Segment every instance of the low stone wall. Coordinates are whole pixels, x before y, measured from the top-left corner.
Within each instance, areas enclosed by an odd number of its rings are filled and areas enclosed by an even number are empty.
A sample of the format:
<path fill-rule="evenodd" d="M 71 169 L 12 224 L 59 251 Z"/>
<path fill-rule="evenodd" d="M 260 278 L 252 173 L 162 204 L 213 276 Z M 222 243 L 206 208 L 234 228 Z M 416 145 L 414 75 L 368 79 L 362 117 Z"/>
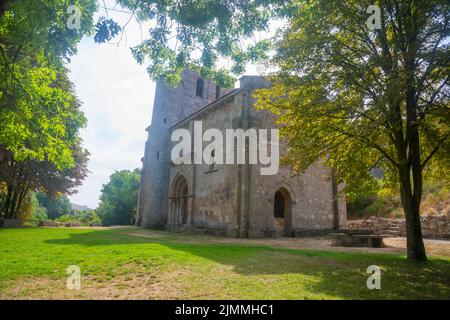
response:
<path fill-rule="evenodd" d="M 57 227 L 61 226 L 68 227 L 79 227 L 81 223 L 77 222 L 66 222 L 50 221 L 52 220 L 45 221 L 41 220 L 39 223 L 39 226 L 44 227 Z"/>
<path fill-rule="evenodd" d="M 423 237 L 438 238 L 450 238 L 450 214 L 445 215 L 441 215 L 423 216 L 422 215 L 421 220 L 422 233 Z M 406 236 L 406 228 L 404 222 L 400 227 L 400 232 L 401 236 Z"/>
<path fill-rule="evenodd" d="M 80 227 L 80 223 L 78 222 L 63 222 L 62 225 L 64 225 L 66 227 Z"/>
<path fill-rule="evenodd" d="M 49 220 L 34 220 L 14 219 L 0 219 L 0 227 L 26 227 L 30 226 L 49 227 L 58 227 L 62 226 L 67 227 L 80 227 L 80 223 L 78 222 L 61 222 Z M 101 226 L 101 224 L 90 224 L 93 226 Z"/>
<path fill-rule="evenodd" d="M 0 226 L 3 227 L 19 227 L 23 225 L 24 224 L 24 220 L 22 219 L 1 219 L 0 222 Z"/>
<path fill-rule="evenodd" d="M 376 233 L 391 236 L 406 236 L 406 227 L 404 219 L 392 219 L 372 217 L 370 219 L 360 220 L 351 220 L 347 222 L 348 226 L 348 229 L 366 229 L 371 230 Z M 445 215 L 438 215 L 422 216 L 421 219 L 422 233 L 424 237 L 433 238 L 450 238 L 450 212 Z"/>
<path fill-rule="evenodd" d="M 370 230 L 377 234 L 383 234 L 393 236 L 400 236 L 400 225 L 404 223 L 403 219 L 390 219 L 374 217 L 369 218 L 371 219 L 359 220 L 351 220 L 347 221 L 347 228 L 352 230 L 359 229 L 363 229 Z"/>
<path fill-rule="evenodd" d="M 100 223 L 90 223 L 89 226 L 92 227 L 100 227 L 103 225 Z"/>
<path fill-rule="evenodd" d="M 37 225 L 41 227 L 43 226 L 58 227 L 59 225 L 59 223 L 55 221 L 49 221 L 51 220 L 47 221 L 42 220 L 38 222 L 40 223 Z"/>

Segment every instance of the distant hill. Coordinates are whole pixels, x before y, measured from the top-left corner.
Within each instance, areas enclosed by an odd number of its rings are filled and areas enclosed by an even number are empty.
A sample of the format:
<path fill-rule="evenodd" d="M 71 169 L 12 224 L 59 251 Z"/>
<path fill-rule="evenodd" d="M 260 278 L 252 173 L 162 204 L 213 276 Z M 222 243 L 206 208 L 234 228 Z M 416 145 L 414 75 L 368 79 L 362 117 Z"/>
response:
<path fill-rule="evenodd" d="M 79 211 L 85 211 L 94 210 L 84 205 L 80 205 L 72 203 L 70 203 L 71 205 L 72 210 Z"/>

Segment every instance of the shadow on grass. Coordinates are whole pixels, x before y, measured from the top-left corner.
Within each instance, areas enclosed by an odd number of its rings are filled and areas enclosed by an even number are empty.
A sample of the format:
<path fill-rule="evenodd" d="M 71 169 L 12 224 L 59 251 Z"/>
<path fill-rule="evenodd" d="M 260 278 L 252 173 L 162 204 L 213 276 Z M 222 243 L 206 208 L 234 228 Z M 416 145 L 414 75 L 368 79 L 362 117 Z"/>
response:
<path fill-rule="evenodd" d="M 48 244 L 95 246 L 122 245 L 128 245 L 131 251 L 135 245 L 144 245 L 144 253 L 146 244 L 156 244 L 176 251 L 203 258 L 223 265 L 232 266 L 232 271 L 241 275 L 282 276 L 281 282 L 295 289 L 296 281 L 300 281 L 298 277 L 303 278 L 314 279 L 306 283 L 308 290 L 342 298 L 403 299 L 437 299 L 450 299 L 450 261 L 441 259 L 433 259 L 427 262 L 417 262 L 407 261 L 404 257 L 391 254 L 367 253 L 351 253 L 328 251 L 299 250 L 257 245 L 246 244 L 201 243 L 201 238 L 195 238 L 196 242 L 189 241 L 189 235 L 171 235 L 162 233 L 152 238 L 137 237 L 125 234 L 128 230 L 100 230 L 78 233 L 70 233 L 68 238 L 45 240 Z M 366 286 L 367 278 L 371 275 L 366 272 L 369 265 L 378 265 L 382 271 L 382 290 L 368 290 Z M 171 251 L 164 253 L 169 261 L 172 254 L 174 261 L 184 262 Z"/>

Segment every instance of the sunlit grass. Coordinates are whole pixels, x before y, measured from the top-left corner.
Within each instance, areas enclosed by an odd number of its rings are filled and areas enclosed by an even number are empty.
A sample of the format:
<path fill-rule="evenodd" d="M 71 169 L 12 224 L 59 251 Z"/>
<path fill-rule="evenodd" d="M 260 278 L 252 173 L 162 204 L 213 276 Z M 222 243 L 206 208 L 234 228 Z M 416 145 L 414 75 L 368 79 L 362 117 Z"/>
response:
<path fill-rule="evenodd" d="M 0 229 L 0 298 L 89 298 L 128 298 L 151 299 L 178 298 L 197 299 L 376 299 L 405 299 L 428 298 L 448 299 L 450 295 L 450 259 L 433 259 L 425 263 L 408 262 L 403 257 L 390 254 L 376 254 L 297 250 L 255 245 L 201 242 L 196 236 L 160 232 L 157 237 L 149 238 L 129 236 L 130 229 L 108 229 L 29 228 L 25 229 Z M 66 289 L 66 268 L 70 265 L 80 266 L 82 277 L 82 288 L 79 292 Z M 367 275 L 366 270 L 369 265 L 379 265 L 382 271 L 382 290 L 368 290 L 366 286 Z"/>

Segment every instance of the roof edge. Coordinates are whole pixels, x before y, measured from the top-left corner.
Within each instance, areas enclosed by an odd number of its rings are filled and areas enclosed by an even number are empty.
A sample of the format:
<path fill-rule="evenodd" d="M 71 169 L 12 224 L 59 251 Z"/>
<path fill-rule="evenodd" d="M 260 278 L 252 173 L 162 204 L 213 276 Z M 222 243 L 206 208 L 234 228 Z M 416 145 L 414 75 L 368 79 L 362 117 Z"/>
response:
<path fill-rule="evenodd" d="M 221 97 L 206 105 L 200 109 L 196 111 L 187 117 L 174 124 L 174 125 L 169 128 L 169 131 L 171 131 L 177 127 L 194 118 L 204 112 L 212 108 L 218 104 L 236 95 L 242 91 L 242 89 L 240 88 L 235 88 Z"/>

